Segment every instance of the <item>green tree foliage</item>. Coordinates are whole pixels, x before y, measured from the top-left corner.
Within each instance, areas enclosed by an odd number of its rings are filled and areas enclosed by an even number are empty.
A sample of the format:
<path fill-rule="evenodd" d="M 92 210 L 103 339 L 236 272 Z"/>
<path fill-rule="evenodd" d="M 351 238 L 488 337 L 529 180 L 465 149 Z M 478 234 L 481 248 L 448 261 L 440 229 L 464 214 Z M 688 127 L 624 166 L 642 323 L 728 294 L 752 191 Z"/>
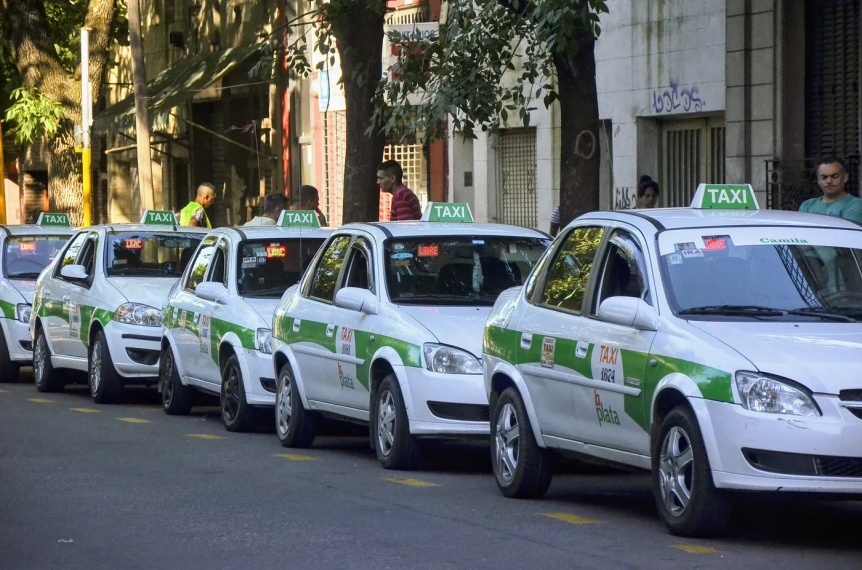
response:
<path fill-rule="evenodd" d="M 6 111 L 6 119 L 14 125 L 10 130 L 17 143 L 28 143 L 38 138 L 46 137 L 53 138 L 60 128 L 60 124 L 64 117 L 62 106 L 58 103 L 37 90 L 21 87 L 14 90 L 11 95 L 12 103 Z"/>
<path fill-rule="evenodd" d="M 599 247 L 603 234 L 602 227 L 577 229 L 577 234 L 566 240 L 559 250 L 548 275 L 544 303 L 572 310 L 579 311 L 581 306 L 596 253 Z"/>

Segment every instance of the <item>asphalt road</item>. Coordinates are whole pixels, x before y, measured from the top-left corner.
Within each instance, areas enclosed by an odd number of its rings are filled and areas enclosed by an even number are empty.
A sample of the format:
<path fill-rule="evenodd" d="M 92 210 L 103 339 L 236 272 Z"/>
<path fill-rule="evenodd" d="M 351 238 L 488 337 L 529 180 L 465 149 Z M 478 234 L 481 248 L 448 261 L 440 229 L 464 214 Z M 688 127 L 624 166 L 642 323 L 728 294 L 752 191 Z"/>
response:
<path fill-rule="evenodd" d="M 95 406 L 84 387 L 73 387 L 60 394 L 40 394 L 29 384 L 0 384 L 0 569 L 85 568 L 90 569 L 185 568 L 398 569 L 639 568 L 862 568 L 862 503 L 751 498 L 741 501 L 728 536 L 706 540 L 681 539 L 668 534 L 657 518 L 646 475 L 572 464 L 556 476 L 545 500 L 505 500 L 494 485 L 486 443 L 442 442 L 426 445 L 422 468 L 407 473 L 381 470 L 365 438 L 354 434 L 321 436 L 309 450 L 282 449 L 273 433 L 235 434 L 225 432 L 214 407 L 199 407 L 188 417 L 166 417 L 153 390 L 129 391 L 122 406 Z"/>

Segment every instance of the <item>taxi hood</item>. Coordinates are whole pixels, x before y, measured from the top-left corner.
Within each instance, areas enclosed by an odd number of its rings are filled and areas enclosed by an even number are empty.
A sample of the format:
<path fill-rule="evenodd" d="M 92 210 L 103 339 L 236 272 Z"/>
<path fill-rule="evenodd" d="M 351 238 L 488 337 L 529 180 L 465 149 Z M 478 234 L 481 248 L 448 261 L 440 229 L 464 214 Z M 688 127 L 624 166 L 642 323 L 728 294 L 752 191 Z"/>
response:
<path fill-rule="evenodd" d="M 862 324 L 817 322 L 813 323 L 753 323 L 688 321 L 691 325 L 721 341 L 750 361 L 758 371 L 783 377 L 800 383 L 816 393 L 837 394 L 841 389 L 862 389 L 862 381 L 859 377 L 858 370 L 862 348 Z"/>
<path fill-rule="evenodd" d="M 439 343 L 457 347 L 466 350 L 481 360 L 484 329 L 486 320 L 491 311 L 491 307 L 439 306 L 421 306 L 399 305 L 398 310 L 410 317 L 420 325 L 428 329 L 437 339 Z"/>
<path fill-rule="evenodd" d="M 269 328 L 272 326 L 273 314 L 281 298 L 256 298 L 244 297 L 244 301 L 260 316 L 263 321 L 261 328 Z"/>
<path fill-rule="evenodd" d="M 7 281 L 10 287 L 16 291 L 25 299 L 27 303 L 32 305 L 35 286 L 35 280 L 28 280 L 8 279 Z"/>
<path fill-rule="evenodd" d="M 159 309 L 163 309 L 166 303 L 166 299 L 178 278 L 128 277 L 113 277 L 105 279 L 114 287 L 130 302 L 147 305 Z"/>

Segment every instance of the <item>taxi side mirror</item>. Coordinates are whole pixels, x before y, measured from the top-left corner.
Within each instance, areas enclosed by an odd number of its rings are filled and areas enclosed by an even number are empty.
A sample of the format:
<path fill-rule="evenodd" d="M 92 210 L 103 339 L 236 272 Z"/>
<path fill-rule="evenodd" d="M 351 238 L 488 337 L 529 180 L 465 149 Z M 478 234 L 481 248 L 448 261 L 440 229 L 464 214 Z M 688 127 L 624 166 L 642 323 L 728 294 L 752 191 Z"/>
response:
<path fill-rule="evenodd" d="M 88 275 L 86 269 L 83 265 L 66 265 L 61 267 L 60 274 L 61 276 L 70 280 L 75 280 L 79 281 L 88 279 Z"/>
<path fill-rule="evenodd" d="M 378 313 L 378 301 L 375 295 L 369 290 L 355 287 L 344 287 L 337 292 L 335 298 L 335 305 L 342 308 L 374 315 Z"/>
<path fill-rule="evenodd" d="M 655 309 L 640 298 L 620 296 L 613 296 L 604 300 L 599 307 L 598 316 L 603 321 L 647 331 L 656 331 L 658 324 L 658 315 Z"/>
<path fill-rule="evenodd" d="M 228 304 L 229 294 L 227 289 L 222 283 L 212 282 L 201 282 L 195 288 L 195 295 L 202 299 L 224 305 Z"/>

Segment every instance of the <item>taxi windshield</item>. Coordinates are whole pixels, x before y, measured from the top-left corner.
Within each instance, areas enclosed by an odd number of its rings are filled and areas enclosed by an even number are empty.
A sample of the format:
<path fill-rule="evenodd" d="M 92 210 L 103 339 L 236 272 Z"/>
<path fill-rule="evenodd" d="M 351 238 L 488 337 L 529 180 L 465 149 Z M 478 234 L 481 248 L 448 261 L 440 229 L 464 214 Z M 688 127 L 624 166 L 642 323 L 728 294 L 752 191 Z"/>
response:
<path fill-rule="evenodd" d="M 464 305 L 491 306 L 502 291 L 510 287 L 521 285 L 549 245 L 550 240 L 539 238 L 499 236 L 462 236 L 433 236 L 418 238 L 390 238 L 385 245 L 386 282 L 391 301 L 396 304 L 437 305 Z"/>
<path fill-rule="evenodd" d="M 300 239 L 294 238 L 272 238 L 244 241 L 240 247 L 238 261 L 238 289 L 241 297 L 280 298 L 286 289 L 298 282 L 305 269 L 324 240 L 320 238 L 306 238 Z"/>
<path fill-rule="evenodd" d="M 38 236 L 12 236 L 6 239 L 3 260 L 3 275 L 10 279 L 36 279 L 41 272 L 53 259 L 70 237 L 66 235 L 40 235 Z"/>
<path fill-rule="evenodd" d="M 133 232 L 115 232 L 108 235 L 106 262 L 106 272 L 108 277 L 179 277 L 195 249 L 205 234 L 185 234 L 177 232 L 159 232 L 135 231 Z"/>
<path fill-rule="evenodd" d="M 862 319 L 862 245 L 858 236 L 846 236 L 843 246 L 839 237 L 820 244 L 812 238 L 787 237 L 776 240 L 766 237 L 740 244 L 729 235 L 705 236 L 703 243 L 681 242 L 676 251 L 669 251 L 660 257 L 667 280 L 668 299 L 677 315 L 690 319 L 713 319 L 719 314 L 723 320 L 756 319 L 808 320 L 813 319 L 835 322 L 850 322 Z"/>

